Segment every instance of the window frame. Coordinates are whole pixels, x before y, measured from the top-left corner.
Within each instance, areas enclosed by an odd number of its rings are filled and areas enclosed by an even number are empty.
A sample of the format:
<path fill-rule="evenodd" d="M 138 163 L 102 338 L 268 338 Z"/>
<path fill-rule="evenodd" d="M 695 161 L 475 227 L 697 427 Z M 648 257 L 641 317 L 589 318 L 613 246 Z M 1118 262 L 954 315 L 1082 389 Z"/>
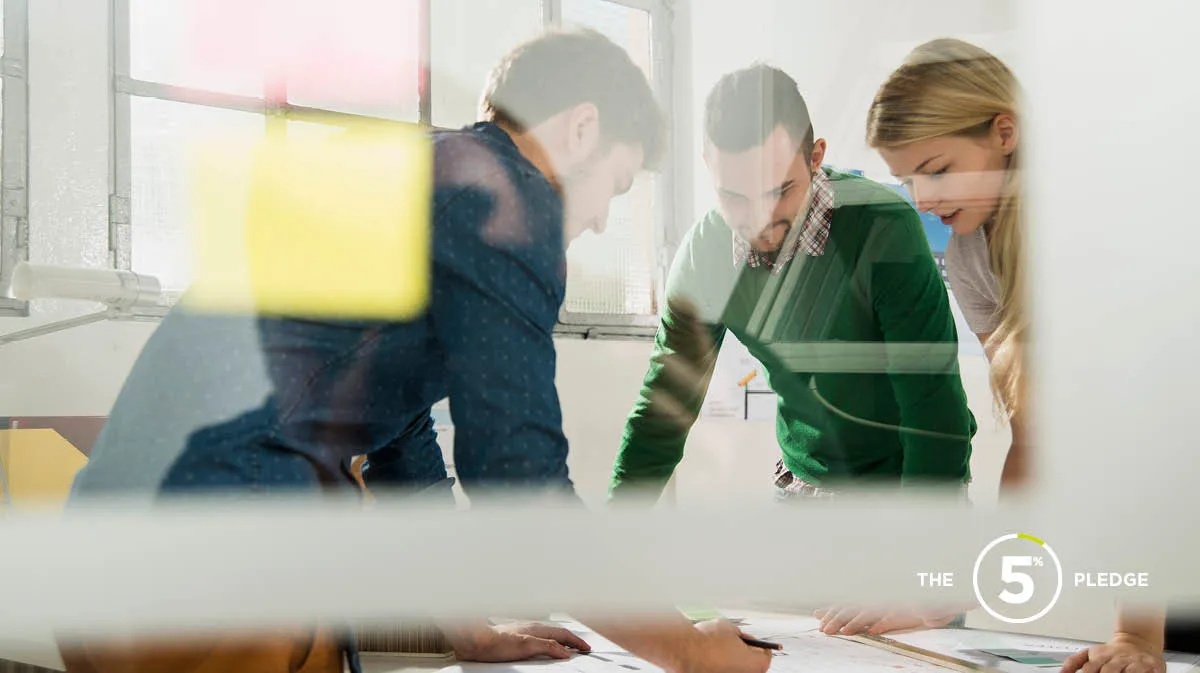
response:
<path fill-rule="evenodd" d="M 28 196 L 29 146 L 28 81 L 27 77 L 28 51 L 28 0 L 3 0 L 4 14 L 3 20 L 4 53 L 0 68 L 0 74 L 3 78 L 3 115 L 0 154 L 3 165 L 3 177 L 0 186 L 0 316 L 24 317 L 29 315 L 29 303 L 5 296 L 8 291 L 15 268 L 20 262 L 28 260 L 29 250 Z"/>
<path fill-rule="evenodd" d="M 656 178 L 654 218 L 654 262 L 653 267 L 655 304 L 660 312 L 665 298 L 666 276 L 680 239 L 674 206 L 677 198 L 676 179 L 676 157 L 672 150 L 682 141 L 674 123 L 668 125 L 668 149 Z M 668 120 L 674 120 L 675 83 L 674 78 L 674 48 L 675 8 L 673 0 L 599 0 L 604 2 L 647 12 L 651 22 L 651 48 L 653 87 Z M 560 311 L 556 334 L 581 338 L 628 339 L 654 338 L 659 322 L 659 315 L 613 314 L 568 311 L 564 306 Z M 558 27 L 562 25 L 562 0 L 541 0 L 545 27 Z"/>
<path fill-rule="evenodd" d="M 132 132 L 131 102 L 133 98 L 148 98 L 218 109 L 261 114 L 267 134 L 284 127 L 291 121 L 313 122 L 330 125 L 365 121 L 410 126 L 414 123 L 288 103 L 286 86 L 264 82 L 262 96 L 239 95 L 136 79 L 131 74 L 131 0 L 109 0 L 110 20 L 109 86 L 111 119 L 110 142 L 108 255 L 110 267 L 132 271 Z M 418 71 L 418 125 L 430 127 L 431 100 L 429 94 L 429 36 L 430 0 L 419 0 L 421 22 L 419 52 L 421 66 Z M 178 300 L 179 291 L 164 292 L 170 301 Z"/>
<path fill-rule="evenodd" d="M 131 74 L 131 0 L 110 0 L 110 51 L 109 56 L 111 129 L 109 154 L 108 249 L 109 263 L 114 269 L 132 269 L 132 134 L 131 101 L 135 96 L 221 109 L 261 114 L 268 131 L 290 121 L 306 121 L 330 124 L 368 120 L 404 124 L 408 123 L 287 103 L 285 90 L 264 91 L 262 96 L 236 95 L 135 79 Z M 673 119 L 674 85 L 674 31 L 675 9 L 673 0 L 601 0 L 650 14 L 654 85 L 668 119 Z M 664 299 L 666 274 L 678 244 L 680 225 L 673 220 L 674 206 L 679 200 L 675 176 L 678 158 L 669 150 L 656 177 L 654 242 L 654 297 L 659 309 Z M 642 339 L 653 338 L 659 322 L 659 315 L 613 314 L 573 312 L 561 310 L 555 335 L 581 338 Z M 419 118 L 417 124 L 432 129 L 430 0 L 421 0 L 420 61 L 418 96 Z M 544 27 L 561 26 L 561 0 L 540 0 Z M 674 124 L 670 126 L 669 147 L 677 147 L 681 137 Z M 28 0 L 2 0 L 9 4 Z M 5 130 L 9 124 L 6 107 Z"/>

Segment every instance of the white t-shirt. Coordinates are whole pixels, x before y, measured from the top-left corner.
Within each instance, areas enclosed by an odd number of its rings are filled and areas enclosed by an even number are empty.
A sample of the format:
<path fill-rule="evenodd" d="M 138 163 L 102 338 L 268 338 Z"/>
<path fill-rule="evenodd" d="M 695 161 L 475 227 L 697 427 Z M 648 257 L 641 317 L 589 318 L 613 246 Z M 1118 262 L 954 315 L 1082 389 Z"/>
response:
<path fill-rule="evenodd" d="M 955 298 L 969 327 L 975 334 L 987 334 L 996 330 L 1000 322 L 1000 289 L 998 281 L 991 267 L 985 230 L 981 227 L 968 235 L 951 235 L 945 251 L 945 264 L 951 292 Z"/>

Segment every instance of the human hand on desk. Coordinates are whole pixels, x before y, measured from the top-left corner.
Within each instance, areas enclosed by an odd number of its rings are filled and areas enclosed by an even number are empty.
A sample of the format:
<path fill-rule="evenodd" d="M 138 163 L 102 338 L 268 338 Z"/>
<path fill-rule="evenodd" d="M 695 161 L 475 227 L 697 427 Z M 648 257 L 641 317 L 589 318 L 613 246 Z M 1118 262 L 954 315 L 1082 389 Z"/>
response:
<path fill-rule="evenodd" d="M 956 609 L 928 610 L 894 609 L 844 605 L 837 605 L 814 611 L 814 616 L 821 619 L 820 631 L 827 634 L 856 635 L 865 633 L 874 635 L 914 628 L 939 628 L 950 624 L 961 610 Z"/>
<path fill-rule="evenodd" d="M 568 659 L 573 655 L 569 648 L 582 652 L 590 652 L 590 646 L 582 639 L 567 629 L 538 623 L 519 623 L 496 626 L 481 624 L 475 625 L 441 626 L 443 633 L 460 661 L 492 662 L 504 662 L 519 661 L 543 656 L 555 659 Z"/>
<path fill-rule="evenodd" d="M 1165 673 L 1166 667 L 1162 649 L 1157 647 L 1141 638 L 1125 634 L 1118 634 L 1105 644 L 1092 647 L 1068 657 L 1060 673 Z"/>
<path fill-rule="evenodd" d="M 695 627 L 700 633 L 702 638 L 697 647 L 693 648 L 689 662 L 682 668 L 681 673 L 765 673 L 771 664 L 772 655 L 770 651 L 747 645 L 742 639 L 743 633 L 728 620 L 718 619 L 699 623 Z"/>

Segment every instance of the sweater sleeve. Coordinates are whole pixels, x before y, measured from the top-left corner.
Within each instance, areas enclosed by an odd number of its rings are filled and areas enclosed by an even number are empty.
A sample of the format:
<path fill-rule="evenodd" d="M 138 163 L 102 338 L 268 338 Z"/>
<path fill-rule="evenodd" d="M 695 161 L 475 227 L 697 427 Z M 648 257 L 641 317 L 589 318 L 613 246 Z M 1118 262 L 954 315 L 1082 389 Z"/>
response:
<path fill-rule="evenodd" d="M 633 409 L 627 420 L 613 470 L 609 492 L 611 500 L 628 500 L 632 497 L 657 498 L 682 458 L 687 436 L 703 404 L 725 330 L 724 326 L 700 324 L 691 316 L 678 316 L 668 307 L 661 320 L 647 373 Z"/>
<path fill-rule="evenodd" d="M 906 203 L 891 207 L 881 207 L 863 252 L 863 263 L 871 265 L 870 290 L 874 311 L 883 335 L 888 356 L 888 375 L 900 410 L 903 449 L 902 480 L 903 484 L 968 480 L 972 438 L 977 428 L 969 408 L 959 374 L 956 330 L 945 285 L 933 259 L 919 217 Z"/>
<path fill-rule="evenodd" d="M 731 232 L 710 215 L 690 230 L 674 260 L 668 278 L 668 305 L 663 311 L 646 375 L 641 389 L 626 423 L 610 483 L 610 500 L 619 501 L 658 497 L 682 457 L 688 434 L 702 407 L 726 329 L 719 319 L 732 289 L 735 271 L 732 259 Z"/>

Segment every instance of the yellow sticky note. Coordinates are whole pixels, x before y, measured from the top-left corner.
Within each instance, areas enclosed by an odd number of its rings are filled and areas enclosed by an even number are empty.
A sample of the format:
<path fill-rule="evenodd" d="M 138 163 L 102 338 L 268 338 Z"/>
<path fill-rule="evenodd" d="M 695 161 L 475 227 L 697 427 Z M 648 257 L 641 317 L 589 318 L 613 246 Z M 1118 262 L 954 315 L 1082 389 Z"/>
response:
<path fill-rule="evenodd" d="M 369 124 L 333 134 L 273 134 L 254 143 L 215 143 L 201 151 L 193 202 L 196 279 L 186 299 L 190 305 L 224 312 L 246 310 L 267 314 L 299 317 L 406 320 L 420 314 L 428 303 L 430 282 L 430 216 L 432 181 L 432 151 L 429 136 L 418 127 L 395 124 Z"/>

